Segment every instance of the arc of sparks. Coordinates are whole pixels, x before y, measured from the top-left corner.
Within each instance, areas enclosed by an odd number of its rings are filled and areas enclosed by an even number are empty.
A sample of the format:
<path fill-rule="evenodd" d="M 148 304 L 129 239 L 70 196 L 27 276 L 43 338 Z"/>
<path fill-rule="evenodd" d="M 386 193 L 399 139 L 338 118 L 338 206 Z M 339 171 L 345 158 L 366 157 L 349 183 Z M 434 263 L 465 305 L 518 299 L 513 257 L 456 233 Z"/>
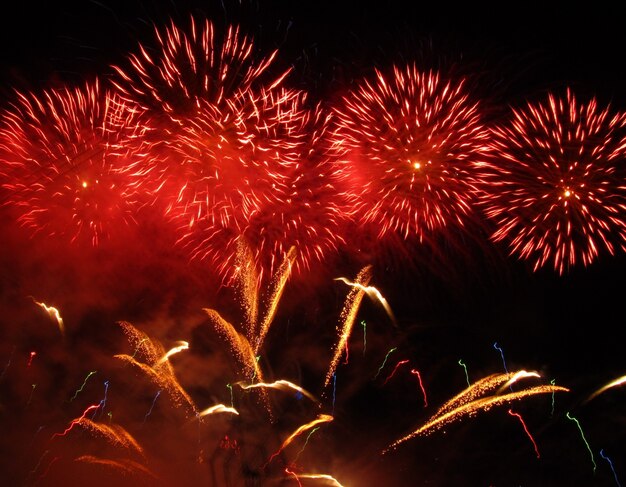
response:
<path fill-rule="evenodd" d="M 198 417 L 201 417 L 214 414 L 221 413 L 228 413 L 232 414 L 239 415 L 239 413 L 235 408 L 227 406 L 223 404 L 217 404 L 206 409 L 198 413 Z"/>
<path fill-rule="evenodd" d="M 350 286 L 361 290 L 365 292 L 372 300 L 376 300 L 382 305 L 391 321 L 395 326 L 396 322 L 395 316 L 388 302 L 377 288 L 373 286 L 369 286 L 356 282 L 351 281 L 344 277 L 334 278 L 335 281 L 341 281 Z"/>
<path fill-rule="evenodd" d="M 372 266 L 368 265 L 359 272 L 353 286 L 346 299 L 341 314 L 342 326 L 338 327 L 340 331 L 339 337 L 330 366 L 325 378 L 324 387 L 328 385 L 334 374 L 343 353 L 347 345 L 356 317 L 357 312 L 365 292 L 366 287 L 371 279 L 372 275 Z"/>
<path fill-rule="evenodd" d="M 315 403 L 321 402 L 314 396 L 312 394 L 301 387 L 287 380 L 282 379 L 271 383 L 260 382 L 251 384 L 245 384 L 242 382 L 238 382 L 234 385 L 239 385 L 242 389 L 246 390 L 254 388 L 270 388 L 280 390 L 286 390 L 290 389 L 300 393 L 308 398 Z"/>
<path fill-rule="evenodd" d="M 164 362 L 168 361 L 171 356 L 185 350 L 189 349 L 189 343 L 185 341 L 177 341 L 178 345 L 177 345 L 169 350 L 162 358 L 158 360 L 157 365 L 163 364 Z"/>
<path fill-rule="evenodd" d="M 304 473 L 302 473 L 297 476 L 303 479 L 313 479 L 322 480 L 327 482 L 331 485 L 338 487 L 344 487 L 337 479 L 332 476 L 328 474 Z"/>
<path fill-rule="evenodd" d="M 46 311 L 49 316 L 56 321 L 57 325 L 62 336 L 66 335 L 65 334 L 65 329 L 63 320 L 58 309 L 52 306 L 49 306 L 42 302 L 39 302 L 31 296 L 31 298 L 35 304 L 36 304 Z"/>
<path fill-rule="evenodd" d="M 275 453 L 271 455 L 266 464 L 266 466 L 270 464 L 273 459 L 278 455 L 296 438 L 304 432 L 309 430 L 315 427 L 319 424 L 329 422 L 333 420 L 333 416 L 325 414 L 319 414 L 316 419 L 304 424 L 299 427 L 290 435 L 285 439 L 279 448 Z"/>
<path fill-rule="evenodd" d="M 480 380 L 466 390 L 454 397 L 440 408 L 426 423 L 409 434 L 395 441 L 388 447 L 382 451 L 384 455 L 406 441 L 419 435 L 428 434 L 452 422 L 474 414 L 481 410 L 486 411 L 492 407 L 512 402 L 530 396 L 558 391 L 570 392 L 567 388 L 551 385 L 542 385 L 504 394 L 483 395 L 495 390 L 504 383 L 506 387 L 513 376 L 524 377 L 533 376 L 533 374 L 512 374 L 495 374 Z"/>
<path fill-rule="evenodd" d="M 110 459 L 98 457 L 90 455 L 83 455 L 77 458 L 73 461 L 99 465 L 120 471 L 125 475 L 136 473 L 142 473 L 156 480 L 157 476 L 150 470 L 142 464 L 129 459 Z"/>
<path fill-rule="evenodd" d="M 585 403 L 590 401 L 596 397 L 609 389 L 622 385 L 626 383 L 626 374 L 608 383 L 591 394 L 585 401 Z"/>
<path fill-rule="evenodd" d="M 293 245 L 287 252 L 281 265 L 272 277 L 270 285 L 268 304 L 263 317 L 260 321 L 258 329 L 258 333 L 255 339 L 254 352 L 258 353 L 262 346 L 276 313 L 280 299 L 282 295 L 287 281 L 291 273 L 297 254 L 296 249 Z"/>

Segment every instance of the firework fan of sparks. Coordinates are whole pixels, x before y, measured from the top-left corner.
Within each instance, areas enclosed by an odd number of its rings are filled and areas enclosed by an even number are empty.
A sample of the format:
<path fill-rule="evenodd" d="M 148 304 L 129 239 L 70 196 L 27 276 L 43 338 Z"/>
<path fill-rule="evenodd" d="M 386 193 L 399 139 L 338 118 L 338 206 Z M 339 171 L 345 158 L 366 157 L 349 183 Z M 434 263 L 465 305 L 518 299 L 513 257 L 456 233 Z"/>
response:
<path fill-rule="evenodd" d="M 133 191 L 132 184 L 117 170 L 134 157 L 124 143 L 131 138 L 141 138 L 136 119 L 136 112 L 126 106 L 119 96 L 102 87 L 97 79 L 82 86 L 45 91 L 39 94 L 18 92 L 15 101 L 2 114 L 0 129 L 0 174 L 3 188 L 8 192 L 7 204 L 18 211 L 17 220 L 35 233 L 61 236 L 72 241 L 87 240 L 96 245 L 104 238 L 109 237 L 113 230 L 135 222 L 135 214 L 141 202 L 130 195 Z"/>
<path fill-rule="evenodd" d="M 114 82 L 125 98 L 138 104 L 153 116 L 166 114 L 174 121 L 181 116 L 193 114 L 198 107 L 199 100 L 207 100 L 219 107 L 253 88 L 267 88 L 279 84 L 288 72 L 284 72 L 272 80 L 266 80 L 265 74 L 276 56 L 276 50 L 266 57 L 259 56 L 251 38 L 242 34 L 238 26 L 228 26 L 222 36 L 208 19 L 198 21 L 191 16 L 189 28 L 181 28 L 173 22 L 164 29 L 155 28 L 156 44 L 154 48 L 139 44 L 139 53 L 129 55 L 130 66 L 125 68 L 113 66 L 118 76 Z"/>
<path fill-rule="evenodd" d="M 377 71 L 375 80 L 366 80 L 344 97 L 335 110 L 337 120 L 334 135 L 335 144 L 341 152 L 340 173 L 343 180 L 350 183 L 350 193 L 355 214 L 361 223 L 371 223 L 378 228 L 379 238 L 393 232 L 407 239 L 416 234 L 421 241 L 427 233 L 452 224 L 463 225 L 464 218 L 470 214 L 474 164 L 481 161 L 485 151 L 487 132 L 481 120 L 478 104 L 472 101 L 466 92 L 465 83 L 445 80 L 439 73 L 433 71 L 423 72 L 412 64 L 402 68 L 395 66 L 390 76 Z"/>
<path fill-rule="evenodd" d="M 495 241 L 506 241 L 512 254 L 533 262 L 534 270 L 550 264 L 560 274 L 576 264 L 590 265 L 604 250 L 613 256 L 617 249 L 626 249 L 626 189 L 623 166 L 626 155 L 626 113 L 611 113 L 610 107 L 600 108 L 595 98 L 586 103 L 579 102 L 571 90 L 567 88 L 565 96 L 549 94 L 545 102 L 530 102 L 523 108 L 513 110 L 509 121 L 493 128 L 490 143 L 493 150 L 491 161 L 484 166 L 482 179 L 486 185 L 481 197 L 486 214 L 497 226 L 491 238 Z"/>

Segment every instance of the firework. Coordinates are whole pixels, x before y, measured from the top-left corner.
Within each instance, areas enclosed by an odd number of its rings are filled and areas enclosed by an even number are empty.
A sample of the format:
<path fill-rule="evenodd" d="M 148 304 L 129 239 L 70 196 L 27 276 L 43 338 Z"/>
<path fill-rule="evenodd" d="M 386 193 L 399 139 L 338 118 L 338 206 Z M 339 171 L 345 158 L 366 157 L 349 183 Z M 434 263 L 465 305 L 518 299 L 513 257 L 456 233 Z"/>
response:
<path fill-rule="evenodd" d="M 202 100 L 196 115 L 169 140 L 162 156 L 148 159 L 138 177 L 150 179 L 165 206 L 165 217 L 177 229 L 178 243 L 192 259 L 210 261 L 225 280 L 232 277 L 239 245 L 243 241 L 250 247 L 261 279 L 274 273 L 292 247 L 299 249 L 294 270 L 307 269 L 312 262 L 321 262 L 328 253 L 336 250 L 341 238 L 342 209 L 329 158 L 319 154 L 319 132 L 325 130 L 326 119 L 321 117 L 319 109 L 307 109 L 307 93 L 276 88 L 270 91 L 243 94 L 222 107 Z"/>
<path fill-rule="evenodd" d="M 134 366 L 146 374 L 146 376 L 158 386 L 160 390 L 166 391 L 175 405 L 183 409 L 186 415 L 196 414 L 196 408 L 194 402 L 178 381 L 173 368 L 167 357 L 172 350 L 179 351 L 189 348 L 186 342 L 166 353 L 163 346 L 157 341 L 150 338 L 131 324 L 127 322 L 121 322 L 120 325 L 132 344 L 138 344 L 134 355 L 118 354 L 114 357 Z M 134 357 L 138 352 L 145 362 L 138 361 Z"/>
<path fill-rule="evenodd" d="M 481 162 L 485 148 L 487 132 L 481 121 L 478 104 L 472 101 L 466 90 L 465 82 L 447 80 L 438 72 L 422 72 L 414 65 L 394 68 L 390 75 L 376 70 L 376 79 L 363 81 L 335 107 L 336 120 L 334 131 L 335 144 L 340 152 L 339 169 L 342 180 L 348 184 L 354 216 L 363 224 L 373 224 L 378 230 L 378 237 L 396 233 L 405 239 L 416 236 L 422 241 L 426 235 L 449 225 L 461 225 L 470 213 L 474 164 Z"/>
<path fill-rule="evenodd" d="M 471 416 L 481 410 L 487 411 L 494 406 L 510 403 L 517 400 L 539 394 L 550 393 L 554 391 L 561 391 L 568 392 L 569 390 L 563 387 L 551 385 L 541 385 L 505 394 L 501 394 L 502 389 L 506 388 L 512 382 L 521 377 L 535 376 L 524 371 L 513 374 L 509 373 L 503 374 L 494 374 L 480 380 L 444 404 L 428 422 L 411 433 L 397 440 L 382 452 L 387 453 L 406 441 L 419 435 L 426 435 L 443 426 L 466 416 Z"/>
<path fill-rule="evenodd" d="M 572 90 L 567 89 L 564 97 L 550 93 L 545 101 L 528 103 L 524 108 L 513 109 L 509 120 L 491 130 L 490 142 L 491 160 L 481 168 L 481 179 L 485 184 L 480 199 L 487 216 L 496 226 L 491 239 L 507 242 L 511 254 L 532 262 L 534 270 L 550 265 L 560 274 L 577 264 L 589 265 L 604 252 L 614 255 L 617 250 L 626 248 L 626 188 L 622 166 L 626 155 L 626 113 L 611 112 L 610 106 L 602 109 L 594 98 L 585 103 L 578 102 Z"/>
<path fill-rule="evenodd" d="M 36 304 L 46 311 L 51 318 L 54 318 L 57 323 L 61 335 L 64 335 L 65 333 L 64 323 L 62 318 L 58 309 L 52 306 L 49 306 L 42 302 L 38 302 L 33 298 L 34 303 Z"/>
<path fill-rule="evenodd" d="M 198 20 L 191 17 L 189 27 L 181 27 L 172 22 L 164 29 L 154 28 L 156 42 L 155 46 L 139 45 L 138 53 L 130 54 L 128 67 L 113 66 L 118 76 L 114 82 L 124 97 L 154 115 L 166 115 L 169 120 L 179 120 L 179 117 L 193 113 L 198 106 L 199 100 L 204 100 L 221 107 L 249 90 L 264 87 L 271 87 L 280 83 L 288 72 L 284 72 L 273 78 L 269 78 L 268 69 L 276 56 L 276 50 L 265 57 L 258 54 L 252 39 L 242 33 L 238 26 L 228 26 L 222 34 L 208 19 Z"/>
<path fill-rule="evenodd" d="M 626 384 L 626 374 L 608 383 L 591 394 L 585 401 L 586 403 L 609 389 Z"/>
<path fill-rule="evenodd" d="M 17 221 L 35 234 L 50 236 L 58 235 L 71 241 L 86 240 L 96 245 L 116 229 L 135 223 L 136 212 L 142 203 L 132 194 L 132 184 L 117 170 L 134 158 L 125 147 L 125 141 L 138 135 L 140 130 L 136 124 L 136 112 L 125 105 L 120 97 L 101 87 L 99 81 L 95 80 L 79 87 L 45 91 L 40 94 L 30 93 L 17 93 L 15 102 L 1 114 L 0 129 L 0 176 L 2 185 L 8 195 L 6 204 L 18 211 Z"/>
<path fill-rule="evenodd" d="M 275 164 L 276 171 L 280 171 L 282 184 L 277 185 L 250 219 L 244 231 L 244 237 L 254 250 L 255 260 L 261 272 L 273 272 L 292 246 L 298 250 L 292 275 L 308 270 L 315 264 L 323 263 L 329 255 L 334 254 L 345 242 L 345 232 L 348 213 L 347 191 L 336 169 L 336 149 L 332 145 L 330 130 L 332 117 L 319 104 L 309 108 L 307 93 L 301 92 L 294 108 L 296 117 L 289 114 L 294 123 L 280 138 L 281 146 L 292 147 L 294 153 L 292 158 L 283 158 L 280 164 Z"/>

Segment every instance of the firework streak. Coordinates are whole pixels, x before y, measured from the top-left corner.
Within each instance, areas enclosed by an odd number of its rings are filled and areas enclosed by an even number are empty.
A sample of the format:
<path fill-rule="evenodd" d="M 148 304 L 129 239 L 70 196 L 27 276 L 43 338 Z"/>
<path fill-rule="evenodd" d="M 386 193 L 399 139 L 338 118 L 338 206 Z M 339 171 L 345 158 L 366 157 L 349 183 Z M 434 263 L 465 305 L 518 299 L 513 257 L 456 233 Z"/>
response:
<path fill-rule="evenodd" d="M 563 387 L 551 385 L 544 385 L 527 388 L 519 391 L 501 394 L 502 390 L 506 388 L 519 377 L 526 377 L 534 375 L 521 371 L 515 374 L 495 374 L 479 380 L 443 405 L 428 422 L 411 433 L 394 442 L 384 450 L 383 454 L 395 449 L 399 445 L 416 436 L 429 434 L 445 425 L 471 415 L 481 410 L 487 410 L 494 406 L 510 403 L 517 400 L 539 394 L 550 393 L 554 391 L 561 391 L 568 392 L 569 390 Z M 496 392 L 492 395 L 485 395 L 490 392 Z"/>

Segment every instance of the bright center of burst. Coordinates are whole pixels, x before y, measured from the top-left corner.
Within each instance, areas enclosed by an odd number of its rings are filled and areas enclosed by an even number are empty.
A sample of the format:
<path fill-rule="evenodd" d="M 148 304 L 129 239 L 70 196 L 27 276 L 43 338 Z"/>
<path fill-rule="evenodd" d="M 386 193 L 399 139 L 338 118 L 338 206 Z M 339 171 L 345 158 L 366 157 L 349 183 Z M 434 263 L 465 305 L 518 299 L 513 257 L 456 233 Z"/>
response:
<path fill-rule="evenodd" d="M 419 162 L 414 162 L 413 165 L 414 169 L 419 170 L 421 167 L 421 163 Z"/>
<path fill-rule="evenodd" d="M 564 195 L 567 199 L 568 198 L 571 196 L 572 192 L 568 189 L 569 190 L 565 190 Z"/>
<path fill-rule="evenodd" d="M 88 182 L 84 181 L 82 183 L 82 187 L 85 188 L 86 188 L 88 184 L 86 183 Z"/>

